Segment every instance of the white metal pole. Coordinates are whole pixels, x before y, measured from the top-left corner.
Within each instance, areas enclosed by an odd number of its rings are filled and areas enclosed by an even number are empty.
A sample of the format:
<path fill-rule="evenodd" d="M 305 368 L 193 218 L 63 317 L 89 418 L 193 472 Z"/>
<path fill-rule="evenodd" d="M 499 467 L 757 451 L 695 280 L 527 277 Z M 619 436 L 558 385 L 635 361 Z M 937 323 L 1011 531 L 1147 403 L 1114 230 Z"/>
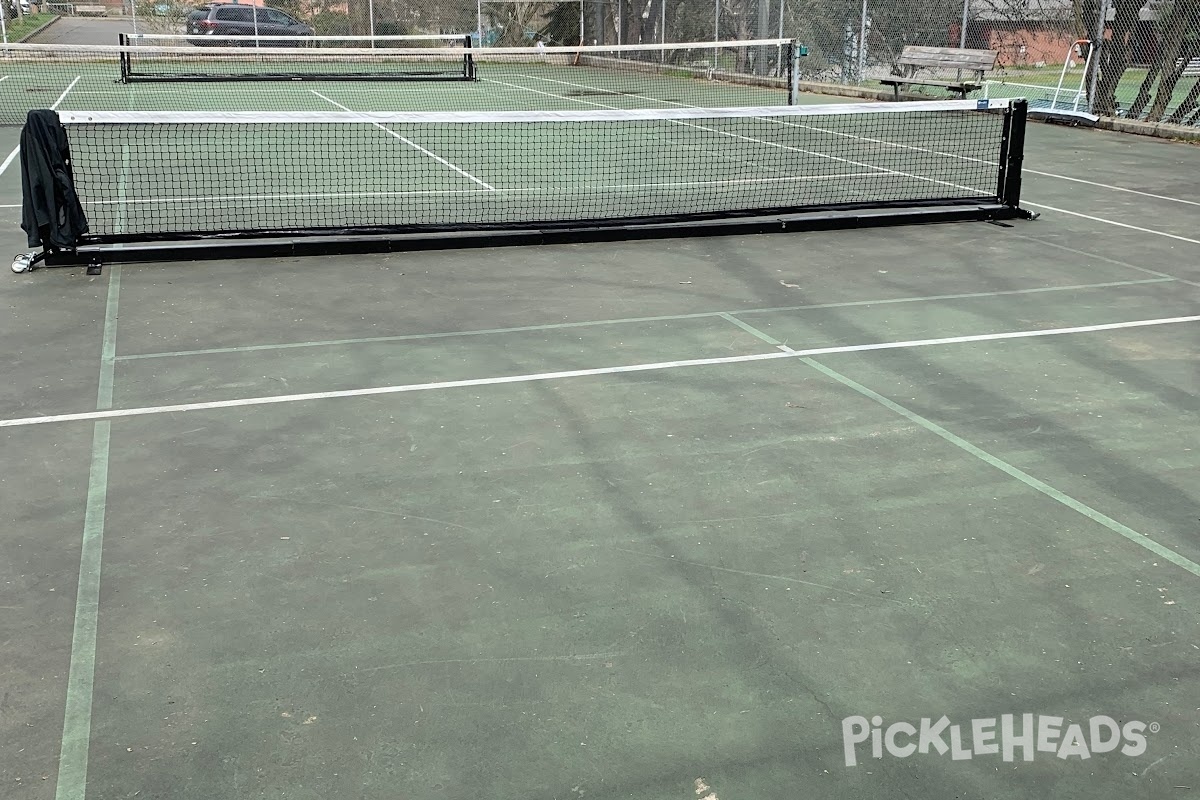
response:
<path fill-rule="evenodd" d="M 1081 40 L 1087 47 L 1087 53 L 1080 80 L 1080 86 L 1076 94 L 1072 110 L 1078 111 L 1081 99 L 1086 99 L 1087 86 L 1086 85 L 1087 78 L 1090 72 L 1092 58 L 1095 54 L 1090 40 Z M 1080 44 L 1080 41 L 1075 44 Z"/>
<path fill-rule="evenodd" d="M 1102 0 L 1099 16 L 1096 26 L 1096 31 L 1090 50 L 1092 56 L 1091 65 L 1091 73 L 1088 90 L 1088 113 L 1095 113 L 1096 89 L 1100 75 L 1100 56 L 1105 46 L 1105 34 L 1109 4 L 1109 0 Z"/>
<path fill-rule="evenodd" d="M 965 48 L 969 8 L 970 0 L 963 0 L 963 3 L 960 26 L 959 49 Z M 956 80 L 962 80 L 962 69 L 956 70 Z"/>
<path fill-rule="evenodd" d="M 584 26 L 585 14 L 585 0 L 580 0 L 580 7 L 579 12 L 580 16 L 579 25 L 579 45 L 583 46 L 585 42 L 585 30 Z"/>
<path fill-rule="evenodd" d="M 6 19 L 5 20 L 6 15 L 0 9 L 0 37 L 5 45 L 8 43 Z"/>
<path fill-rule="evenodd" d="M 784 36 L 784 21 L 786 0 L 780 0 L 779 13 L 778 38 L 783 40 Z M 782 57 L 783 52 L 781 44 L 777 49 L 777 76 L 782 77 L 785 69 Z"/>
<path fill-rule="evenodd" d="M 373 0 L 368 0 L 369 24 L 369 32 L 372 49 L 375 47 L 375 25 Z"/>
<path fill-rule="evenodd" d="M 667 0 L 660 0 L 660 29 L 659 44 L 666 44 L 666 4 Z M 660 62 L 665 63 L 665 56 L 666 52 L 665 49 L 660 52 Z"/>
<path fill-rule="evenodd" d="M 858 44 L 858 71 L 857 80 L 861 83 L 864 77 L 866 58 L 866 44 L 867 28 L 868 0 L 863 0 L 862 4 L 860 24 L 860 34 Z"/>
<path fill-rule="evenodd" d="M 720 16 L 721 0 L 715 0 L 714 23 L 714 42 L 720 42 Z M 717 68 L 718 64 L 719 49 L 714 48 L 713 53 L 713 66 L 714 72 Z"/>
<path fill-rule="evenodd" d="M 483 31 L 482 26 L 482 0 L 477 0 L 477 32 L 479 40 L 479 45 L 481 48 L 484 44 L 482 34 Z"/>

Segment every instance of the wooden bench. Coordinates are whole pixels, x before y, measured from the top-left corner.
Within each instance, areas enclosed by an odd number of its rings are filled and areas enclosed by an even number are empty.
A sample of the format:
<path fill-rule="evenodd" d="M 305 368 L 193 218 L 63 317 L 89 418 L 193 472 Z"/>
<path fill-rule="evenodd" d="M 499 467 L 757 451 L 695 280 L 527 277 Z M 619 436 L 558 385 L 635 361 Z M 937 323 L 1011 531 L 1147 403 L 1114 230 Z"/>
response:
<path fill-rule="evenodd" d="M 896 100 L 900 99 L 901 89 L 907 86 L 928 86 L 942 88 L 965 99 L 967 94 L 982 88 L 983 74 L 995 68 L 999 53 L 990 50 L 905 46 L 897 63 L 901 73 L 879 81 L 884 85 L 892 86 Z M 953 80 L 943 77 L 920 78 L 916 75 L 923 70 L 942 76 L 951 71 L 958 73 L 965 71 L 971 73 L 974 80 L 963 80 L 956 74 Z"/>

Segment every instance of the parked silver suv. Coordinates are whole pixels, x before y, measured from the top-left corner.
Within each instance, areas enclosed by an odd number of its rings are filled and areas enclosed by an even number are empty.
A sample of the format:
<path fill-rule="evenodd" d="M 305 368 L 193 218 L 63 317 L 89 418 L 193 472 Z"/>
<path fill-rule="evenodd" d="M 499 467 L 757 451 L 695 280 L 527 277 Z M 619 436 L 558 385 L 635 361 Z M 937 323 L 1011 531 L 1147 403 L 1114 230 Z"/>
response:
<path fill-rule="evenodd" d="M 203 37 L 211 35 L 230 36 L 293 36 L 306 37 L 313 36 L 315 32 L 313 28 L 276 9 L 235 3 L 214 3 L 196 9 L 188 14 L 186 25 L 188 35 L 196 37 L 188 40 L 194 45 L 210 44 Z M 281 40 L 260 42 L 265 45 L 296 46 L 304 42 Z M 246 41 L 247 45 L 253 46 L 253 41 Z"/>

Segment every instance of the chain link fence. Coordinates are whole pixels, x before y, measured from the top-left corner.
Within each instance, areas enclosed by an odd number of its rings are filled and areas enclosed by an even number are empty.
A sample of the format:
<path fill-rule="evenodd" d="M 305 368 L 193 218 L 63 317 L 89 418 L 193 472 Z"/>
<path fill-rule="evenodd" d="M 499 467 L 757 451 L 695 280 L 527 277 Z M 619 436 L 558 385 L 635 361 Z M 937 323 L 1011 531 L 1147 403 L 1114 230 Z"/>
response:
<path fill-rule="evenodd" d="M 870 86 L 900 70 L 899 59 L 905 46 L 961 47 L 996 51 L 997 65 L 986 91 L 993 95 L 1026 95 L 1035 103 L 1072 106 L 1101 115 L 1200 125 L 1200 0 L 587 0 L 558 3 L 534 3 L 509 0 L 426 0 L 416 5 L 390 0 L 378 0 L 374 10 L 377 32 L 390 24 L 398 32 L 475 32 L 485 45 L 518 45 L 542 40 L 550 44 L 629 44 L 789 37 L 808 47 L 809 55 L 801 61 L 804 79 Z"/>
<path fill-rule="evenodd" d="M 1200 124 L 1200 0 L 568 0 L 564 2 L 529 2 L 525 0 L 266 0 L 266 4 L 311 24 L 320 35 L 471 34 L 477 46 L 641 44 L 792 38 L 809 49 L 801 64 L 803 80 L 879 87 L 879 79 L 902 72 L 899 60 L 906 45 L 992 50 L 997 54 L 997 66 L 977 96 L 1027 96 L 1036 104 L 1068 105 L 1100 115 L 1185 124 Z M 190 5 L 175 6 L 170 0 L 138 0 L 138 13 L 150 24 L 157 19 L 160 28 L 175 25 Z M 778 69 L 765 61 L 754 69 Z"/>
<path fill-rule="evenodd" d="M 810 56 L 804 66 L 810 79 L 869 85 L 900 70 L 897 60 L 905 45 L 983 49 L 997 53 L 997 69 L 988 76 L 992 96 L 1029 96 L 1032 101 L 1061 108 L 1069 104 L 1100 115 L 1182 124 L 1200 124 L 1200 0 L 904 0 L 853 2 L 830 0 L 791 0 L 784 15 L 785 33 L 810 46 Z"/>

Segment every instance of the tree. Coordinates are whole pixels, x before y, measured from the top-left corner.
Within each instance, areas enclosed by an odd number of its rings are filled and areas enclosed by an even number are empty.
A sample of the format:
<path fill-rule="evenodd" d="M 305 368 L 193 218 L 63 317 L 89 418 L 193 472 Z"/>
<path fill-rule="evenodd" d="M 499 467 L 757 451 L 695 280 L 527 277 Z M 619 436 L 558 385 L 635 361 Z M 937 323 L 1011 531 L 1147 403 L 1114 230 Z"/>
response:
<path fill-rule="evenodd" d="M 372 22 L 369 4 L 361 0 L 353 0 L 348 3 L 347 10 L 349 34 L 366 36 L 370 34 L 372 27 Z"/>
<path fill-rule="evenodd" d="M 1194 124 L 1200 113 L 1200 79 L 1197 79 L 1187 94 L 1166 121 L 1173 123 L 1182 123 L 1189 120 Z M 1200 13 L 1196 13 L 1191 18 L 1191 24 L 1182 49 L 1181 59 L 1176 66 L 1177 72 L 1181 74 L 1190 62 L 1200 57 Z"/>
<path fill-rule="evenodd" d="M 1116 116 L 1118 111 L 1116 94 L 1119 83 L 1129 65 L 1132 38 L 1144 0 L 1112 0 L 1113 18 L 1108 34 L 1098 53 L 1099 68 L 1098 77 L 1092 85 L 1093 112 L 1102 116 Z"/>
<path fill-rule="evenodd" d="M 135 0 L 135 7 L 140 28 L 146 31 L 162 33 L 178 33 L 183 32 L 186 26 L 186 18 L 192 8 L 182 2 L 172 2 L 172 0 Z"/>
<path fill-rule="evenodd" d="M 551 9 L 542 28 L 538 32 L 541 37 L 550 44 L 572 44 L 579 43 L 580 17 L 580 2 L 560 2 Z"/>
<path fill-rule="evenodd" d="M 1174 0 L 1157 7 L 1157 22 L 1155 30 L 1159 40 L 1155 59 L 1150 65 L 1139 91 L 1128 112 L 1129 116 L 1137 118 L 1142 116 L 1153 92 L 1154 102 L 1146 116 L 1149 121 L 1160 121 L 1169 107 L 1176 87 L 1188 62 L 1200 55 L 1200 0 Z M 1157 92 L 1153 91 L 1157 83 Z"/>
<path fill-rule="evenodd" d="M 875 63 L 886 63 L 895 72 L 898 67 L 897 62 L 904 47 L 909 45 L 926 46 L 957 46 L 959 41 L 950 39 L 951 26 L 957 28 L 960 23 L 962 4 L 959 0 L 929 0 L 925 2 L 909 2 L 882 4 L 871 12 L 871 25 L 867 43 L 869 59 Z"/>
<path fill-rule="evenodd" d="M 484 25 L 486 30 L 495 30 L 498 34 L 490 43 L 497 46 L 524 46 L 529 44 L 529 40 L 544 26 L 548 15 L 552 10 L 552 5 L 545 2 L 524 2 L 520 0 L 502 0 L 491 4 L 485 0 L 483 5 Z"/>

